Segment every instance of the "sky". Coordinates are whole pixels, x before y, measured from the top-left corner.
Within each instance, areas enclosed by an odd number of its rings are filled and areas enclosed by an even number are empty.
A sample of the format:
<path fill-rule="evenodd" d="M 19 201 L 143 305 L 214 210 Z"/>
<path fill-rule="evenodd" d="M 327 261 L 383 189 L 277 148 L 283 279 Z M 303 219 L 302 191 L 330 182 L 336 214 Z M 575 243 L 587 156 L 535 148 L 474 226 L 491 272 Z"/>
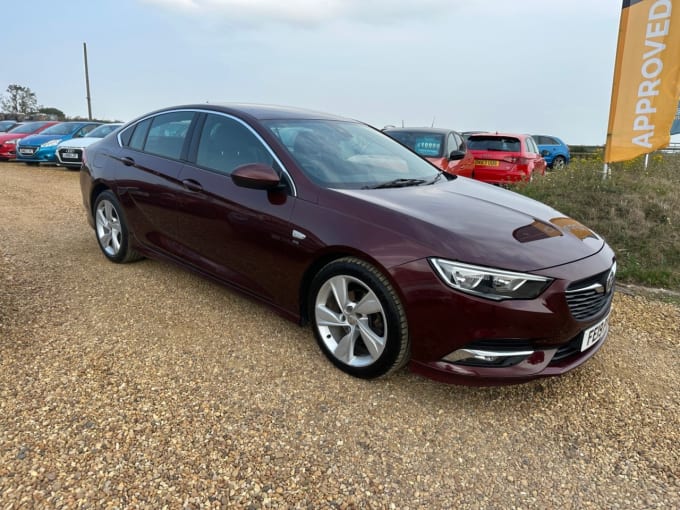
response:
<path fill-rule="evenodd" d="M 448 127 L 459 131 L 482 130 L 557 135 L 570 144 L 603 144 L 606 136 L 621 0 L 581 0 L 561 1 L 529 0 L 151 0 L 34 0 L 4 5 L 2 37 L 5 47 L 0 74 L 0 94 L 12 83 L 28 87 L 36 94 L 39 105 L 61 109 L 69 116 L 88 117 L 82 43 L 87 43 L 92 111 L 95 118 L 128 121 L 158 108 L 191 103 L 240 102 L 295 106 L 358 119 L 379 128 L 389 125 Z"/>

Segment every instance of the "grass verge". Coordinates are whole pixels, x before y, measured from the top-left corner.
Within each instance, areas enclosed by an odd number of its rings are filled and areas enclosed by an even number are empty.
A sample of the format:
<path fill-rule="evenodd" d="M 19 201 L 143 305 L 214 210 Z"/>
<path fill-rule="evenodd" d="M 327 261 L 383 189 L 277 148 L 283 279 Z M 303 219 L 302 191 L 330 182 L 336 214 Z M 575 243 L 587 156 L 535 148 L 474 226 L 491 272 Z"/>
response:
<path fill-rule="evenodd" d="M 603 180 L 603 162 L 598 156 L 574 160 L 564 170 L 546 173 L 546 177 L 517 187 L 516 191 L 550 205 L 565 214 L 581 222 L 605 237 L 617 254 L 618 280 L 625 283 L 680 291 L 680 155 L 656 153 L 650 157 L 648 167 L 644 168 L 644 158 L 611 165 L 611 175 Z"/>

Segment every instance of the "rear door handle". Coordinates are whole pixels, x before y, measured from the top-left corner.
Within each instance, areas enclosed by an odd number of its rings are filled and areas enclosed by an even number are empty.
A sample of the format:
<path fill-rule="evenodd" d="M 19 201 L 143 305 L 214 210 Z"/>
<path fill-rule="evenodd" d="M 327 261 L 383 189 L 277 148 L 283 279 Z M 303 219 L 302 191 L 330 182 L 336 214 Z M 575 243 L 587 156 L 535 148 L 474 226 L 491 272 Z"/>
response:
<path fill-rule="evenodd" d="M 125 166 L 133 166 L 135 163 L 134 159 L 133 159 L 129 157 L 124 157 L 120 159 Z"/>
<path fill-rule="evenodd" d="M 199 192 L 203 190 L 201 184 L 196 181 L 192 179 L 188 179 L 181 181 L 184 186 L 184 187 L 191 191 L 195 192 Z"/>

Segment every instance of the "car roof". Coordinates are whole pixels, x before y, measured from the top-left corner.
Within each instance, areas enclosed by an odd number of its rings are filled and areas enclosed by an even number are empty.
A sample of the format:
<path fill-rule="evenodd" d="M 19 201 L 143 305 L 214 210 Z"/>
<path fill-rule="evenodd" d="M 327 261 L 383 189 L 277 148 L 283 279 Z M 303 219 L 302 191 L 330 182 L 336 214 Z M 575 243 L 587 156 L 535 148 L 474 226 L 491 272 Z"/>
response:
<path fill-rule="evenodd" d="M 262 104 L 238 103 L 205 103 L 201 104 L 190 104 L 164 108 L 143 116 L 145 117 L 166 111 L 189 109 L 209 110 L 231 114 L 238 116 L 247 116 L 257 120 L 296 119 L 314 119 L 350 121 L 357 122 L 351 119 L 316 111 L 299 108 L 283 106 Z"/>
<path fill-rule="evenodd" d="M 543 136 L 555 139 L 561 141 L 561 140 L 558 136 L 554 135 L 542 134 L 533 134 L 529 136 L 535 137 L 538 136 Z"/>
<path fill-rule="evenodd" d="M 96 121 L 82 120 L 78 120 L 80 121 L 70 121 L 56 122 L 59 124 L 73 125 L 80 124 L 102 124 L 102 122 Z"/>
<path fill-rule="evenodd" d="M 446 134 L 456 130 L 444 128 L 426 127 L 389 127 L 382 130 L 385 132 L 412 132 L 423 133 L 442 134 Z"/>
<path fill-rule="evenodd" d="M 485 137 L 513 137 L 517 138 L 524 139 L 530 136 L 525 134 L 516 133 L 496 132 L 478 132 L 480 133 L 471 134 L 468 138 L 478 137 L 476 136 Z"/>

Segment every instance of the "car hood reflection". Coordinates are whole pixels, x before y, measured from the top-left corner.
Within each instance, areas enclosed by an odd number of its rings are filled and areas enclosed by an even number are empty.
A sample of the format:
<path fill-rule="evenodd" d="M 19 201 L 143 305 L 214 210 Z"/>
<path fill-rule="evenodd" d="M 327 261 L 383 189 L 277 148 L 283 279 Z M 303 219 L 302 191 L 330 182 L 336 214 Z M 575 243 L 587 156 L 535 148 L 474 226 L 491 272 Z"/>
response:
<path fill-rule="evenodd" d="M 491 266 L 522 271 L 534 271 L 561 265 L 593 255 L 604 247 L 604 240 L 585 227 L 548 206 L 513 192 L 464 178 L 459 178 L 453 181 L 430 185 L 393 189 L 365 190 L 336 190 L 346 197 L 374 205 L 375 218 L 382 216 L 381 211 L 395 214 L 393 228 L 417 242 L 432 256 L 446 257 L 464 262 L 484 260 Z M 534 229 L 539 233 L 531 233 L 527 236 L 526 228 Z M 379 221 L 384 224 L 384 217 Z"/>

